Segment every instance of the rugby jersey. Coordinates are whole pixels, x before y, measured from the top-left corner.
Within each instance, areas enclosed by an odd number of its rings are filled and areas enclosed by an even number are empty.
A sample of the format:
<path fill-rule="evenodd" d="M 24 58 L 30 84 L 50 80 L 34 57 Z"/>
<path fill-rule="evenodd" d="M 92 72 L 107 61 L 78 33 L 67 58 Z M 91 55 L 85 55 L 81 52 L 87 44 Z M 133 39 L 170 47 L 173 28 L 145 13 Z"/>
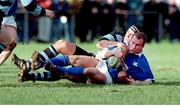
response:
<path fill-rule="evenodd" d="M 149 65 L 149 64 L 146 58 L 143 54 L 137 55 L 131 54 L 127 54 L 124 61 L 125 63 L 127 75 L 132 77 L 132 78 L 136 80 L 143 81 L 148 79 L 154 82 L 154 77 Z"/>
<path fill-rule="evenodd" d="M 15 15 L 16 11 L 16 10 L 18 7 L 18 2 L 19 0 L 0 0 L 0 10 L 7 16 Z M 32 12 L 32 14 L 36 16 L 40 16 L 45 15 L 45 9 L 44 9 L 40 6 L 36 4 L 33 0 L 20 0 L 21 3 L 25 8 L 27 10 L 31 12 Z"/>
<path fill-rule="evenodd" d="M 99 41 L 102 40 L 106 40 L 119 42 L 123 42 L 123 37 L 124 37 L 123 33 L 116 31 L 114 31 L 106 35 L 102 36 L 102 39 L 101 37 Z"/>

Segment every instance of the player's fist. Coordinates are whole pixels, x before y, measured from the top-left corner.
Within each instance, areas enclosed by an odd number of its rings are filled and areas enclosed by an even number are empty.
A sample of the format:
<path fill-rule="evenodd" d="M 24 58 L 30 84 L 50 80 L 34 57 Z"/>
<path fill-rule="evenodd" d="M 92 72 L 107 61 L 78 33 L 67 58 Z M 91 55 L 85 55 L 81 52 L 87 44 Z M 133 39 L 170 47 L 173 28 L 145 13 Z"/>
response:
<path fill-rule="evenodd" d="M 45 10 L 46 12 L 45 16 L 46 16 L 52 19 L 55 17 L 55 12 L 47 9 Z"/>

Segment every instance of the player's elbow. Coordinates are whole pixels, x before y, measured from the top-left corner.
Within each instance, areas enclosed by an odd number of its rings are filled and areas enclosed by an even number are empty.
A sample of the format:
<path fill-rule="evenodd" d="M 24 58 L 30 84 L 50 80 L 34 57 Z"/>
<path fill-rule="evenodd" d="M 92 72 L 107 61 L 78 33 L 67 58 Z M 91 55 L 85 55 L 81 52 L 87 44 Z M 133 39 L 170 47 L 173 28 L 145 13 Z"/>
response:
<path fill-rule="evenodd" d="M 127 79 L 127 73 L 124 71 L 120 71 L 118 74 L 118 80 L 122 83 L 127 83 L 126 77 Z"/>
<path fill-rule="evenodd" d="M 98 41 L 96 45 L 97 49 L 101 49 L 99 50 L 103 49 L 103 47 L 104 41 L 102 40 L 100 41 Z"/>
<path fill-rule="evenodd" d="M 10 51 L 11 51 L 15 48 L 17 44 L 15 40 L 14 42 L 12 42 L 9 46 Z"/>

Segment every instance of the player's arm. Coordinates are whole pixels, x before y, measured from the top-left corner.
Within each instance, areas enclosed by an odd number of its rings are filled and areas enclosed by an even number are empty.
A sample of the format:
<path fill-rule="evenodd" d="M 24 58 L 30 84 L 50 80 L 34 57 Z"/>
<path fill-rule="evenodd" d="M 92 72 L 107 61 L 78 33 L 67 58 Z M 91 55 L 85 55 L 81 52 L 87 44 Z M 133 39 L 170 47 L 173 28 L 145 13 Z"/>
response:
<path fill-rule="evenodd" d="M 127 82 L 132 85 L 148 85 L 153 83 L 153 81 L 149 79 L 143 81 L 135 80 L 130 76 L 126 78 Z"/>
<path fill-rule="evenodd" d="M 21 0 L 22 5 L 26 8 L 25 9 L 31 12 L 32 12 L 33 15 L 38 16 L 46 16 L 52 18 L 56 17 L 55 16 L 55 13 L 53 11 L 46 9 L 45 9 L 42 7 L 38 5 L 32 0 Z"/>
<path fill-rule="evenodd" d="M 97 42 L 96 47 L 101 50 L 102 49 L 109 46 L 115 46 L 119 43 L 118 42 L 106 40 L 101 40 Z"/>
<path fill-rule="evenodd" d="M 101 50 L 102 49 L 109 46 L 115 46 L 119 43 L 118 42 L 122 41 L 123 38 L 122 37 L 121 33 L 116 31 L 114 31 L 110 33 L 106 35 L 105 35 L 97 42 L 96 47 Z"/>

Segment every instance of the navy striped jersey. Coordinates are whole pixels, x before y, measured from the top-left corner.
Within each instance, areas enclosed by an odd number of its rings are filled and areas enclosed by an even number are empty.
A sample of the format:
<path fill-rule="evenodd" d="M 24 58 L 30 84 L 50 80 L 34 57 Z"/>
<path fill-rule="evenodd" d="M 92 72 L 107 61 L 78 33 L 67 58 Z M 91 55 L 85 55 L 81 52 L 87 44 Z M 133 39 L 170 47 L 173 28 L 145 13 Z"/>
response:
<path fill-rule="evenodd" d="M 19 0 L 0 0 L 0 10 L 7 16 L 15 15 L 16 10 L 18 7 L 18 2 Z M 34 2 L 33 0 L 20 0 L 21 2 L 21 3 L 25 8 L 27 10 L 31 12 L 32 12 L 33 15 L 38 16 L 45 15 L 45 10 Z"/>
<path fill-rule="evenodd" d="M 114 31 L 108 34 L 103 36 L 99 41 L 102 40 L 106 40 L 119 42 L 123 42 L 123 37 L 124 37 L 123 33 L 116 31 Z"/>

